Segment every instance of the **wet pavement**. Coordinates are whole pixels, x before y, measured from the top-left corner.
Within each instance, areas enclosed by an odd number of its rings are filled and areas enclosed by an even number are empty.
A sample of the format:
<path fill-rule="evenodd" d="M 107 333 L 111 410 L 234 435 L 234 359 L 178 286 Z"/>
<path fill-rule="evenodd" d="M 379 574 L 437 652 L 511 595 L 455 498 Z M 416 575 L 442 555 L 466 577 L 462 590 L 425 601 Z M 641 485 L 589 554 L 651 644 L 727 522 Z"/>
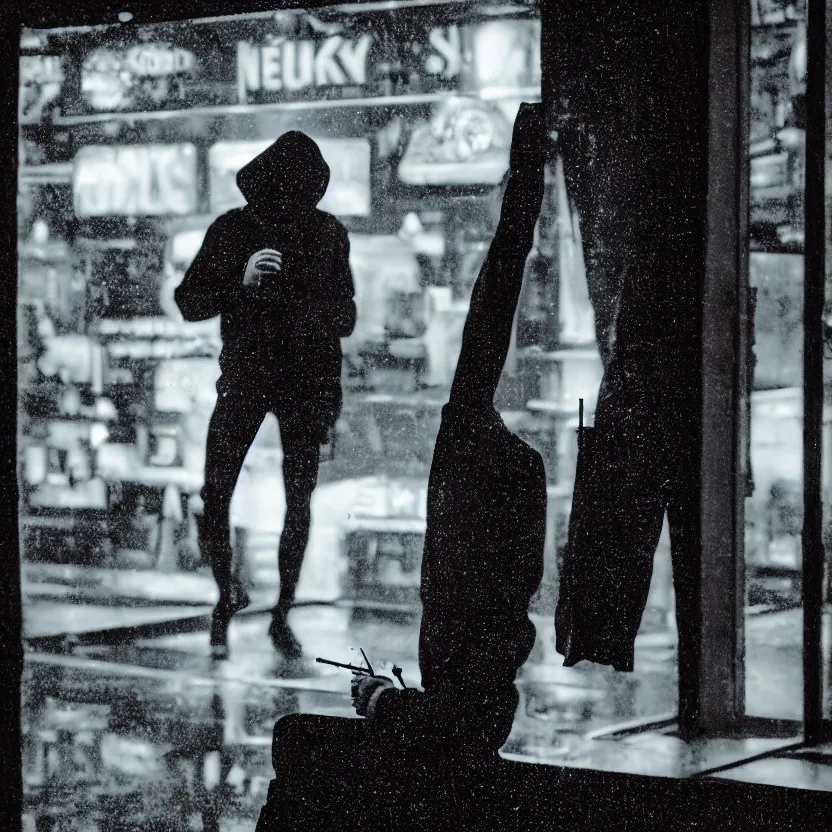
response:
<path fill-rule="evenodd" d="M 358 604 L 344 600 L 348 567 L 341 542 L 342 529 L 372 478 L 321 483 L 314 496 L 312 534 L 291 622 L 303 646 L 305 658 L 291 663 L 276 655 L 267 637 L 268 609 L 277 591 L 276 547 L 283 515 L 283 486 L 275 459 L 243 476 L 233 509 L 236 522 L 249 530 L 249 573 L 258 588 L 250 610 L 237 618 L 230 629 L 230 660 L 211 661 L 207 628 L 216 590 L 208 573 L 172 574 L 86 570 L 84 588 L 65 566 L 24 565 L 25 627 L 28 643 L 24 688 L 24 760 L 28 822 L 38 830 L 252 830 L 271 778 L 271 731 L 281 715 L 302 712 L 354 717 L 349 700 L 349 673 L 313 662 L 315 656 L 356 662 L 354 648 L 363 647 L 378 671 L 399 665 L 408 685 L 418 684 L 418 610 Z M 604 734 L 609 727 L 654 718 L 672 718 L 676 708 L 675 633 L 662 622 L 647 622 L 637 643 L 635 673 L 622 675 L 588 663 L 567 669 L 554 651 L 553 615 L 547 612 L 534 618 L 538 641 L 518 680 L 520 700 L 513 732 L 502 752 L 507 756 L 545 763 L 681 777 L 770 750 L 783 741 L 753 740 L 690 744 L 657 730 L 620 738 Z M 747 713 L 799 720 L 802 708 L 800 611 L 793 610 L 750 616 L 747 622 Z M 774 776 L 757 766 L 748 777 Z M 789 761 L 791 768 L 809 765 L 804 761 Z"/>
<path fill-rule="evenodd" d="M 280 716 L 298 711 L 350 717 L 349 673 L 313 662 L 315 656 L 356 662 L 354 648 L 363 647 L 377 669 L 387 670 L 393 662 L 402 667 L 406 684 L 418 684 L 418 621 L 416 615 L 381 615 L 376 611 L 317 605 L 294 609 L 290 620 L 304 647 L 305 658 L 289 663 L 274 653 L 266 634 L 268 615 L 251 615 L 234 622 L 230 632 L 230 660 L 211 661 L 206 630 L 142 639 L 124 645 L 76 646 L 71 653 L 28 653 L 24 692 L 26 733 L 25 760 L 28 806 L 45 823 L 49 815 L 73 816 L 89 824 L 106 815 L 114 820 L 99 829 L 162 829 L 215 828 L 220 819 L 241 819 L 253 825 L 272 775 L 270 756 L 272 726 Z M 539 642 L 519 681 L 521 705 L 506 751 L 558 763 L 578 751 L 585 732 L 628 718 L 673 711 L 674 664 L 671 644 L 647 643 L 639 652 L 643 670 L 631 677 L 614 677 L 599 668 L 565 669 L 553 663 L 548 622 L 538 618 Z M 73 617 L 94 612 L 71 605 L 56 605 Z"/>
<path fill-rule="evenodd" d="M 317 604 L 295 608 L 290 617 L 306 656 L 292 663 L 275 654 L 267 638 L 268 616 L 264 613 L 240 617 L 231 627 L 229 661 L 211 660 L 207 630 L 180 632 L 118 644 L 71 646 L 71 652 L 28 652 L 26 665 L 24 699 L 26 793 L 30 816 L 39 818 L 39 829 L 143 830 L 232 829 L 235 822 L 252 829 L 271 778 L 271 731 L 280 715 L 304 712 L 350 717 L 349 672 L 315 663 L 314 656 L 356 662 L 356 648 L 363 647 L 378 671 L 399 664 L 409 685 L 418 684 L 418 617 L 349 607 Z M 539 639 L 518 680 L 521 697 L 514 729 L 504 749 L 505 756 L 556 764 L 683 776 L 778 747 L 776 741 L 725 742 L 695 748 L 670 736 L 636 735 L 612 742 L 603 729 L 642 718 L 672 715 L 675 707 L 675 652 L 672 634 L 646 633 L 638 642 L 635 674 L 618 674 L 593 665 L 563 668 L 553 649 L 551 617 L 534 617 Z M 757 650 L 782 649 L 791 625 L 799 621 L 794 612 L 768 617 L 763 626 L 749 625 L 749 639 Z M 121 617 L 128 611 L 49 603 L 54 622 L 64 615 L 101 621 L 108 613 Z M 767 684 L 769 709 L 795 708 L 790 688 L 778 692 Z M 774 632 L 780 633 L 780 645 L 771 641 Z M 58 826 L 48 825 L 56 816 L 62 818 Z"/>

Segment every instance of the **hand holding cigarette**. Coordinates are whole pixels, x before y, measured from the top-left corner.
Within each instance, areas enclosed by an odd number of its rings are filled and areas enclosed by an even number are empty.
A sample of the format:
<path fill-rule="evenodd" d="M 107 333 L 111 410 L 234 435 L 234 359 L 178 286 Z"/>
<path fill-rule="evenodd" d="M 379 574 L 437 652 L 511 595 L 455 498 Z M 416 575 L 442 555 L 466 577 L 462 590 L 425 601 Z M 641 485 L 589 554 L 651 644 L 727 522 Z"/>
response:
<path fill-rule="evenodd" d="M 351 684 L 351 700 L 358 716 L 368 716 L 371 702 L 377 699 L 376 693 L 383 689 L 394 687 L 392 680 L 387 677 L 376 675 L 365 653 L 361 650 L 362 656 L 367 664 L 366 668 L 346 663 L 342 663 L 317 657 L 316 662 L 333 666 L 352 671 L 353 677 Z M 394 666 L 392 671 L 403 688 L 406 688 L 402 676 L 401 668 Z"/>

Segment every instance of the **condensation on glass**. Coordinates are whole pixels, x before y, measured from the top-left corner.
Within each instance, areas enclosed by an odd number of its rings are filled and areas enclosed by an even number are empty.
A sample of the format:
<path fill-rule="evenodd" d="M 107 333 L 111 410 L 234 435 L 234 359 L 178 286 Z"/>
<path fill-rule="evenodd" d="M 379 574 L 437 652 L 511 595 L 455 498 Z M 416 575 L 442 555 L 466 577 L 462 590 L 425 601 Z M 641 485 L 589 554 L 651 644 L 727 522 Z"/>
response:
<path fill-rule="evenodd" d="M 183 23 L 24 32 L 21 42 L 19 237 L 19 448 L 23 574 L 29 655 L 25 683 L 25 773 L 31 817 L 57 810 L 66 784 L 85 797 L 74 810 L 83 824 L 107 803 L 110 829 L 144 828 L 156 811 L 182 830 L 209 804 L 251 823 L 272 775 L 269 744 L 275 719 L 297 710 L 349 716 L 348 677 L 320 677 L 320 665 L 290 685 L 257 617 L 233 625 L 231 666 L 222 679 L 209 661 L 207 631 L 192 632 L 189 620 L 214 602 L 214 584 L 197 548 L 194 514 L 199 508 L 207 426 L 217 396 L 219 322 L 184 323 L 172 297 L 214 217 L 243 203 L 235 172 L 284 131 L 298 128 L 317 140 L 333 174 L 322 204 L 349 228 L 359 321 L 344 344 L 344 410 L 327 447 L 313 503 L 313 529 L 298 595 L 319 604 L 297 609 L 293 623 L 305 647 L 348 662 L 360 645 L 380 668 L 397 663 L 410 683 L 417 684 L 418 587 L 428 471 L 441 408 L 447 398 L 473 282 L 494 232 L 513 119 L 520 103 L 540 97 L 540 20 L 535 5 L 471 4 L 281 12 Z M 617 676 L 597 667 L 563 669 L 553 647 L 552 612 L 574 474 L 579 398 L 591 414 L 601 374 L 577 220 L 566 198 L 562 167 L 553 161 L 498 403 L 506 423 L 544 455 L 550 486 L 546 576 L 532 611 L 540 640 L 520 679 L 521 701 L 507 751 L 548 762 L 581 758 L 583 733 L 614 723 L 676 710 L 675 632 L 667 535 L 659 547 L 635 673 Z M 759 290 L 758 344 L 778 358 L 759 357 L 760 438 L 791 442 L 799 328 L 800 257 L 759 252 L 752 265 Z M 277 588 L 276 546 L 284 509 L 278 428 L 268 416 L 248 455 L 231 508 L 238 570 L 259 602 L 272 604 Z M 771 103 L 767 69 L 760 71 L 760 106 L 774 131 L 754 138 L 762 207 L 761 238 L 787 249 L 797 245 L 799 134 L 788 95 Z M 751 605 L 779 604 L 788 594 L 795 521 L 790 467 L 769 474 L 761 458 L 757 463 L 759 563 L 781 565 L 787 578 L 750 578 Z M 205 797 L 222 783 L 222 802 Z"/>

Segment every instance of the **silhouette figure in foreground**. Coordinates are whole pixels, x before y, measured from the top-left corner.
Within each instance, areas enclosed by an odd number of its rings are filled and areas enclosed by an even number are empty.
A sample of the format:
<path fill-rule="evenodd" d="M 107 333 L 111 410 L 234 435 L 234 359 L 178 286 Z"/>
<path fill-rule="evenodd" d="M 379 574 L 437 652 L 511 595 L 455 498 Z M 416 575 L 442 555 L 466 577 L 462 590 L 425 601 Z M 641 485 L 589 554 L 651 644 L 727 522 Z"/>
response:
<path fill-rule="evenodd" d="M 268 632 L 276 648 L 290 658 L 302 653 L 286 619 L 293 602 L 309 534 L 311 497 L 317 482 L 320 451 L 342 407 L 340 338 L 351 335 L 357 319 L 347 231 L 337 219 L 315 208 L 327 189 L 330 171 L 314 141 L 301 132 L 288 132 L 238 172 L 237 183 L 248 204 L 220 216 L 209 228 L 202 246 L 175 293 L 176 302 L 186 321 L 201 321 L 220 314 L 223 345 L 217 403 L 208 432 L 204 487 L 200 493 L 205 507 L 199 528 L 201 553 L 211 565 L 220 597 L 212 617 L 211 644 L 216 655 L 226 655 L 227 629 L 232 616 L 250 602 L 245 591 L 233 581 L 229 521 L 230 502 L 244 459 L 266 414 L 273 411 L 278 421 L 283 451 L 286 516 L 279 547 L 280 594 Z"/>
<path fill-rule="evenodd" d="M 389 678 L 363 677 L 353 679 L 352 692 L 357 714 L 370 717 L 362 721 L 295 715 L 283 718 L 276 725 L 273 752 L 276 774 L 257 829 L 265 832 L 281 821 L 278 806 L 299 805 L 290 794 L 297 780 L 297 761 L 281 759 L 281 747 L 301 743 L 311 758 L 323 753 L 330 772 L 338 754 L 349 748 L 353 758 L 342 762 L 363 785 L 362 817 L 384 818 L 404 829 L 417 816 L 420 828 L 432 828 L 430 820 L 438 811 L 441 828 L 460 828 L 446 812 L 456 801 L 439 799 L 440 790 L 455 788 L 442 771 L 441 760 L 463 761 L 462 772 L 499 760 L 497 753 L 510 733 L 518 701 L 514 677 L 532 650 L 536 631 L 528 616 L 529 603 L 542 578 L 547 494 L 545 472 L 541 456 L 508 430 L 492 404 L 510 343 L 512 325 L 544 191 L 545 133 L 540 105 L 522 105 L 515 123 L 508 177 L 498 229 L 474 287 L 449 402 L 444 407 L 429 479 L 427 526 L 422 568 L 421 598 L 423 605 L 419 650 L 423 690 L 396 690 Z M 336 783 L 323 780 L 314 784 L 312 802 L 303 797 L 303 812 L 323 823 L 328 819 Z"/>
<path fill-rule="evenodd" d="M 496 753 L 509 734 L 517 702 L 514 676 L 531 651 L 536 631 L 528 616 L 528 605 L 542 578 L 546 507 L 546 478 L 541 456 L 506 428 L 492 403 L 510 345 L 512 325 L 543 194 L 545 151 L 543 117 L 538 106 L 525 106 L 515 122 L 510 169 L 498 228 L 474 287 L 449 401 L 444 407 L 429 478 L 427 524 L 422 566 L 421 595 L 420 666 L 424 691 L 394 689 L 391 681 L 359 675 L 353 682 L 358 711 L 380 720 L 412 721 L 445 735 L 451 744 Z"/>

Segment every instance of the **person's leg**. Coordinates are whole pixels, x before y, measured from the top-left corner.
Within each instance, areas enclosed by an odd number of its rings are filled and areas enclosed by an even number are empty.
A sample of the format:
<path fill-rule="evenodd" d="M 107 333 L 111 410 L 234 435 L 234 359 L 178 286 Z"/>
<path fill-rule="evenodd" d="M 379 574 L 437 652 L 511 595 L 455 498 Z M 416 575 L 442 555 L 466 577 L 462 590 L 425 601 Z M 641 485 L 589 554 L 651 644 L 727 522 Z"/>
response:
<path fill-rule="evenodd" d="M 585 430 L 578 461 L 567 544 L 563 557 L 556 611 L 556 648 L 567 667 L 585 659 L 626 671 L 633 670 L 635 641 L 649 593 L 654 555 L 660 538 L 667 499 L 659 451 L 641 444 L 638 437 L 621 435 L 598 425 L 596 420 L 596 427 Z"/>
<path fill-rule="evenodd" d="M 560 145 L 566 187 L 570 205 L 578 213 L 588 293 L 594 315 L 597 344 L 603 368 L 609 367 L 612 352 L 616 314 L 633 243 L 629 220 L 628 199 L 618 200 L 609 190 L 617 185 L 612 176 L 619 147 L 599 146 L 597 131 L 587 126 L 569 121 L 561 132 Z"/>
<path fill-rule="evenodd" d="M 668 507 L 678 640 L 679 700 L 679 725 L 683 736 L 694 736 L 698 733 L 701 709 L 699 683 L 700 672 L 702 611 L 701 607 L 700 506 L 695 497 L 698 493 L 690 478 L 685 479 L 683 474 Z"/>
<path fill-rule="evenodd" d="M 224 647 L 228 622 L 235 611 L 245 605 L 245 599 L 235 599 L 232 583 L 232 551 L 230 543 L 230 504 L 242 465 L 266 412 L 266 399 L 245 390 L 231 388 L 221 380 L 217 386 L 219 396 L 209 424 L 207 442 L 204 484 L 201 493 L 203 504 L 203 514 L 199 524 L 199 545 L 202 557 L 210 563 L 220 594 L 212 628 L 212 646 Z"/>
<path fill-rule="evenodd" d="M 320 455 L 320 444 L 323 432 L 317 429 L 313 418 L 280 412 L 278 416 L 283 452 L 283 474 L 286 499 L 286 513 L 278 551 L 278 565 L 280 581 L 279 597 L 274 611 L 270 634 L 276 647 L 290 657 L 300 655 L 300 647 L 288 626 L 287 617 L 295 599 L 295 594 L 309 537 L 311 521 L 311 498 L 317 483 Z"/>

